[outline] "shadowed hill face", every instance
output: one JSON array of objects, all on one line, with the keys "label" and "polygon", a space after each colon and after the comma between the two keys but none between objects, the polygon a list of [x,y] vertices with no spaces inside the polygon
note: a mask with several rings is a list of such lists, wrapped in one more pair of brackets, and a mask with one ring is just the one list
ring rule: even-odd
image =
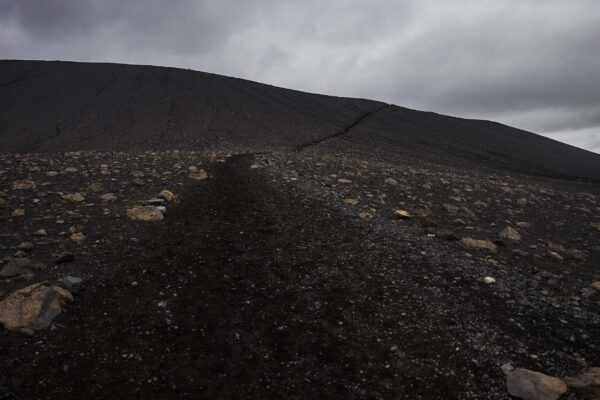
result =
[{"label": "shadowed hill face", "polygon": [[394,158],[398,154],[452,162],[466,162],[474,166],[502,168],[540,175],[600,181],[600,155],[560,143],[544,137],[492,122],[462,119],[386,105],[375,101],[334,97],[300,92],[233,78],[187,70],[145,66],[59,62],[1,61],[0,69],[0,152],[37,152],[85,149],[129,149],[200,148],[226,145],[265,150],[276,148],[298,149],[313,146],[330,146],[341,150],[349,147],[380,157]]},{"label": "shadowed hill face", "polygon": [[55,62],[33,62],[7,61],[0,63],[0,128],[3,136],[0,151],[36,152],[41,151],[61,151],[67,149],[102,149],[136,147],[145,148],[191,147],[215,145],[221,143],[253,147],[294,146],[343,128],[347,121],[376,108],[380,103],[364,100],[338,98],[304,93],[238,79],[179,69],[111,64],[94,64]]}]

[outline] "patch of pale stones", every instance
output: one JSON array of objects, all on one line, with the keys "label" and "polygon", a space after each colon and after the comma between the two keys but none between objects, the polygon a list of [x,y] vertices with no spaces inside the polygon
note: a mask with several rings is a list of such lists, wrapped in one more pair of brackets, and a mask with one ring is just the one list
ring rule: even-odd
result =
[{"label": "patch of pale stones", "polygon": [[130,219],[136,221],[144,221],[148,222],[155,221],[159,221],[163,220],[167,210],[164,204],[176,202],[177,198],[174,193],[168,190],[162,190],[155,198],[145,201],[145,205],[134,207],[127,210],[127,214]]}]

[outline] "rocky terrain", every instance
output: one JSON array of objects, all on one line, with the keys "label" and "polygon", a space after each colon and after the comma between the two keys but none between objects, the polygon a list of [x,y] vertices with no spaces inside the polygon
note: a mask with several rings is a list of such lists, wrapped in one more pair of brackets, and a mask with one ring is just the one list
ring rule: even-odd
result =
[{"label": "rocky terrain", "polygon": [[[72,292],[60,306],[60,315],[40,327],[36,318],[20,326],[9,326],[0,335],[3,350],[1,386],[17,398],[94,397],[148,398],[247,397],[393,398],[508,398],[502,366],[508,364],[564,378],[599,364],[600,278],[597,268],[600,256],[600,192],[597,185],[503,174],[489,174],[416,162],[395,164],[317,149],[240,156],[241,148],[217,153],[196,151],[114,152],[73,152],[61,154],[2,155],[0,162],[2,263],[1,298],[38,283]],[[136,221],[132,209],[166,207],[155,221]],[[154,199],[163,190],[172,196]]]},{"label": "rocky terrain", "polygon": [[[228,141],[200,145],[166,136],[157,143],[71,151],[63,133],[40,144],[38,151],[14,151],[33,137],[10,136],[0,160],[0,399],[162,398],[485,399],[591,399],[600,398],[600,186],[596,181],[600,156],[578,150],[583,156],[542,168],[543,161],[575,150],[547,144],[530,162],[506,152],[497,159],[459,156],[455,151],[426,150],[427,135],[419,146],[403,145],[401,137],[375,127],[388,119],[389,106],[354,101],[347,114],[310,131],[314,112],[299,113],[294,135],[277,137],[266,143],[257,132],[252,145],[237,139],[234,120]],[[69,123],[88,124],[82,112]],[[264,121],[285,126],[289,119]],[[10,118],[2,113],[0,124]]]}]

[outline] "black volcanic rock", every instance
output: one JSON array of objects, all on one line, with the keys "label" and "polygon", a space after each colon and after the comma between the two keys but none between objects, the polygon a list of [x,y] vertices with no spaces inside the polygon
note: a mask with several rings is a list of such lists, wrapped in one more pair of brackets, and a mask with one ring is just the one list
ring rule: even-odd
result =
[{"label": "black volcanic rock", "polygon": [[468,163],[476,167],[503,168],[526,173],[556,177],[600,181],[600,156],[535,134],[488,121],[462,119],[390,105],[375,101],[327,96],[301,92],[234,78],[188,70],[148,66],[62,62],[18,61],[0,61],[0,152],[47,152],[71,150],[201,148],[224,146],[252,148],[258,150],[301,148],[313,146],[329,146],[340,150],[351,148],[390,159],[406,154],[439,162]]}]

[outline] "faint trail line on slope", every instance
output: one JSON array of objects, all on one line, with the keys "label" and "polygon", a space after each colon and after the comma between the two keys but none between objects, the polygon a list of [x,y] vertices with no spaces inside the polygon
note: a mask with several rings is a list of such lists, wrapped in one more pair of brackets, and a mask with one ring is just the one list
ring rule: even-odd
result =
[{"label": "faint trail line on slope", "polygon": [[302,152],[305,148],[317,145],[323,142],[346,134],[355,127],[363,122],[367,119],[382,111],[387,108],[391,107],[391,104],[385,104],[374,110],[364,113],[349,125],[338,131],[333,134],[307,142],[296,147],[295,150],[297,152]]}]

